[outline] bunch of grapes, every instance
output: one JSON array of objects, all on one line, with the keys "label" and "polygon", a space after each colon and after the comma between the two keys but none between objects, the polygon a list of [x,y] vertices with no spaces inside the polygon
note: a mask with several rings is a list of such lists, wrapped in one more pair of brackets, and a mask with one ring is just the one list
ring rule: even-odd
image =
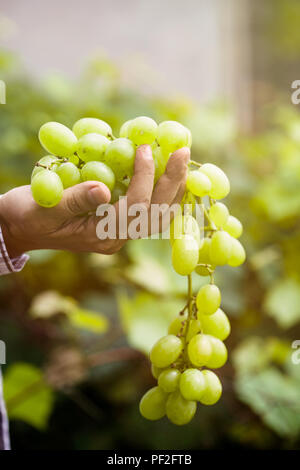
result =
[{"label": "bunch of grapes", "polygon": [[[177,425],[187,424],[194,417],[198,401],[204,405],[213,405],[221,398],[222,386],[218,377],[211,369],[217,369],[223,366],[227,359],[227,351],[224,341],[230,334],[230,323],[227,316],[220,307],[221,303],[221,294],[219,289],[214,283],[214,272],[216,267],[227,264],[234,267],[241,265],[245,260],[245,251],[238,239],[241,235],[243,230],[241,222],[230,214],[225,204],[216,200],[226,198],[230,190],[230,183],[224,172],[214,164],[209,163],[201,164],[191,161],[191,167],[187,179],[186,193],[183,202],[188,209],[175,216],[170,228],[170,242],[172,246],[172,262],[174,270],[188,279],[188,289],[187,304],[169,326],[168,334],[157,341],[150,353],[150,357],[153,376],[157,379],[158,385],[150,389],[140,400],[140,413],[149,420],[157,420],[166,415],[171,422]],[[202,286],[195,297],[193,293],[191,276],[194,270],[198,275],[210,278],[210,282]],[[199,225],[193,215],[195,203],[199,205],[204,215],[205,224],[203,228],[204,237],[200,237]]]},{"label": "bunch of grapes", "polygon": [[[191,160],[181,212],[175,216],[170,227],[170,242],[172,246],[172,263],[175,271],[188,279],[187,304],[170,325],[168,333],[153,346],[150,355],[153,376],[158,380],[158,385],[150,389],[141,399],[140,412],[148,420],[157,420],[166,415],[173,424],[180,425],[188,423],[194,416],[198,402],[207,405],[215,405],[222,393],[222,385],[217,375],[211,369],[221,368],[227,360],[227,351],[224,341],[230,333],[230,324],[227,316],[221,309],[221,292],[214,282],[215,267],[227,264],[234,267],[242,264],[245,260],[245,251],[238,239],[243,231],[241,222],[230,214],[225,204],[217,201],[226,197],[230,190],[230,183],[225,173],[216,165],[209,163],[202,164]],[[40,142],[49,154],[37,162],[32,174],[31,187],[34,200],[43,207],[54,207],[62,199],[64,189],[86,180],[99,181],[107,185],[112,194],[111,202],[115,202],[126,193],[133,171],[137,145],[147,144],[151,145],[155,168],[155,183],[164,172],[170,155],[181,147],[191,147],[192,139],[190,130],[176,121],[164,121],[158,125],[152,118],[141,116],[126,122],[122,125],[118,138],[114,137],[110,126],[104,121],[94,118],[82,118],[74,124],[72,131],[60,123],[50,122],[43,125],[39,132]],[[195,297],[192,286],[192,272],[210,279],[209,283],[202,286]],[[194,215],[196,206],[201,208],[205,221],[202,233]]]},{"label": "bunch of grapes", "polygon": [[158,125],[152,118],[142,116],[125,122],[120,129],[119,138],[114,137],[110,126],[102,120],[94,118],[82,118],[74,124],[72,131],[63,124],[56,122],[45,123],[40,129],[39,136],[40,143],[49,154],[40,159],[36,164],[31,176],[31,188],[33,197],[38,204],[44,207],[54,207],[61,201],[64,189],[84,181],[99,181],[107,185],[112,194],[111,202],[115,202],[120,196],[124,196],[133,173],[136,150],[137,146],[144,144],[151,145],[155,167],[155,182],[163,174],[170,154],[181,147],[191,146],[191,133],[187,128],[175,121],[166,121]]}]

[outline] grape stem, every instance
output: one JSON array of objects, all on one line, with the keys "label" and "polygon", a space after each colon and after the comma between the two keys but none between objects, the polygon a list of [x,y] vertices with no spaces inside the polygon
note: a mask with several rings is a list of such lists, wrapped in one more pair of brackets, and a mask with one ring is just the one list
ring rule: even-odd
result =
[{"label": "grape stem", "polygon": [[202,164],[193,160],[190,160],[189,163],[189,165],[193,165],[199,167],[203,166],[202,165]]}]

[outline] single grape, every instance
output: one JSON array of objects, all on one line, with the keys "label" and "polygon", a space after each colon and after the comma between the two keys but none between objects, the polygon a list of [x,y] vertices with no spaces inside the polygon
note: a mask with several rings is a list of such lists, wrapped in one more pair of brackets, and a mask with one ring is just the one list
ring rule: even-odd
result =
[{"label": "single grape", "polygon": [[[212,263],[210,256],[210,252],[211,238],[204,238],[201,246],[199,252],[198,264],[205,264],[210,265],[211,269],[214,269],[215,267]],[[209,273],[208,269],[204,266],[197,266],[195,270],[197,274],[201,275],[202,276],[207,276],[210,274]]]},{"label": "single grape", "polygon": [[193,365],[200,367],[206,365],[212,353],[212,345],[209,336],[202,334],[196,334],[190,341],[188,345],[188,352],[189,358]]},{"label": "single grape", "polygon": [[59,176],[62,182],[64,189],[75,185],[81,182],[81,175],[80,171],[74,164],[70,162],[60,164],[56,170],[56,172]]},{"label": "single grape", "polygon": [[[54,162],[59,162],[59,160],[55,157],[51,155],[48,155],[43,157],[37,162],[40,164],[48,167],[52,170],[55,171],[57,167],[57,164]],[[44,168],[40,166],[35,166],[32,172],[31,176],[31,180],[33,179],[35,175],[44,170],[46,168]]]},{"label": "single grape", "polygon": [[158,126],[154,120],[148,117],[142,116],[132,119],[127,128],[128,137],[132,142],[138,146],[144,144],[151,144],[155,141],[157,134],[157,130]]},{"label": "single grape", "polygon": [[161,147],[157,145],[153,145],[152,152],[153,159],[155,164],[155,184],[157,181],[162,175],[165,171],[166,167],[169,157],[170,154],[168,152],[164,153],[162,147]]},{"label": "single grape", "polygon": [[229,336],[231,329],[229,320],[226,314],[219,308],[215,313],[209,316],[205,315],[199,315],[198,317],[200,321],[203,333],[211,335],[223,341]]},{"label": "single grape", "polygon": [[169,395],[167,400],[166,407],[166,413],[169,420],[174,424],[178,425],[182,425],[186,424],[191,421],[195,414],[197,407],[196,402],[187,400],[184,399],[179,391],[175,391]]},{"label": "single grape", "polygon": [[193,194],[200,197],[203,197],[209,194],[210,191],[212,186],[211,182],[208,176],[198,170],[195,170],[188,173],[186,185],[188,190]]},{"label": "single grape", "polygon": [[165,151],[172,153],[177,150],[188,145],[190,138],[188,130],[181,124],[175,121],[165,121],[158,125],[157,139],[158,143],[163,149]]},{"label": "single grape", "polygon": [[226,175],[220,168],[215,165],[210,163],[205,163],[207,164],[202,165],[199,171],[207,175],[211,182],[212,186],[209,194],[212,198],[217,199],[221,199],[225,198],[228,194],[230,190],[230,184],[228,179]]},{"label": "single grape", "polygon": [[197,319],[191,319],[189,323],[189,326],[188,331],[186,337],[186,341],[189,342],[192,338],[193,337],[201,331],[201,322]]},{"label": "single grape", "polygon": [[125,196],[127,191],[127,187],[123,184],[119,182],[116,182],[116,183],[113,190],[111,194],[111,199],[110,203],[113,204],[118,201],[121,197]]},{"label": "single grape", "polygon": [[244,248],[238,239],[232,238],[232,243],[230,256],[228,262],[229,265],[235,267],[239,266],[244,263],[244,262],[246,258],[246,254]]},{"label": "single grape", "polygon": [[218,228],[222,228],[225,225],[229,215],[229,213],[228,209],[225,204],[221,203],[222,202],[217,202],[210,207],[209,214],[210,218]]},{"label": "single grape", "polygon": [[115,175],[117,180],[122,182],[126,177],[131,177],[133,173],[135,156],[135,147],[133,143],[128,139],[124,138],[118,138],[111,142],[108,146],[106,150],[104,158],[104,162],[112,169]]},{"label": "single grape", "polygon": [[227,232],[233,237],[235,238],[239,238],[242,234],[243,230],[243,227],[240,221],[235,217],[230,215],[227,220],[226,223],[223,228]]},{"label": "single grape", "polygon": [[79,138],[77,146],[77,152],[79,156],[84,162],[93,161],[103,161],[103,159],[106,149],[110,142],[110,140],[104,136],[100,134],[94,133],[86,134]]},{"label": "single grape", "polygon": [[147,391],[141,399],[139,407],[141,415],[145,418],[149,420],[157,420],[163,417],[166,413],[166,403],[168,396],[160,387],[156,386]]},{"label": "single grape", "polygon": [[86,117],[88,118],[83,118],[77,121],[73,126],[73,131],[78,139],[86,134],[95,133],[111,138],[112,136],[112,130],[110,126],[104,121],[100,119],[94,118],[90,118]]},{"label": "single grape", "polygon": [[165,392],[170,393],[175,391],[179,386],[180,375],[181,375],[179,370],[174,368],[169,368],[160,373],[159,377],[158,378],[158,383],[159,387],[163,389]]},{"label": "single grape", "polygon": [[186,127],[188,135],[188,140],[187,145],[190,149],[192,145],[192,135],[191,131],[187,128]]},{"label": "single grape", "polygon": [[186,275],[190,274],[194,270],[197,265],[199,253],[199,247],[198,243],[195,238],[189,235],[183,235],[183,237],[174,241],[172,249],[172,261],[173,267],[176,272],[181,275]]},{"label": "single grape", "polygon": [[124,122],[121,127],[119,133],[119,137],[122,138],[128,138],[128,130],[129,124],[130,124],[132,120],[127,120],[129,121]]},{"label": "single grape", "polygon": [[221,294],[219,289],[216,285],[208,284],[201,287],[198,292],[196,300],[198,311],[201,314],[207,315],[211,315],[217,311],[220,306],[221,302]]},{"label": "single grape", "polygon": [[48,122],[41,126],[39,133],[39,139],[42,146],[49,152],[54,155],[65,157],[73,155],[76,149],[77,139],[73,132],[67,127],[60,123],[56,122]]},{"label": "single grape", "polygon": [[62,198],[63,194],[63,185],[59,177],[55,172],[46,169],[36,174],[31,183],[31,189],[34,200],[41,206],[46,207],[54,207],[59,203]]},{"label": "single grape", "polygon": [[182,334],[185,334],[186,328],[186,324],[187,316],[186,314],[184,315],[180,315],[174,318],[174,319],[170,324],[168,330],[168,334],[175,335],[175,336],[182,332]]},{"label": "single grape", "polygon": [[208,336],[211,343],[212,349],[212,353],[206,364],[206,367],[213,369],[222,367],[226,362],[227,360],[228,355],[227,350],[225,345],[221,340],[210,335],[206,335]]},{"label": "single grape", "polygon": [[212,405],[216,403],[220,398],[222,393],[222,387],[221,383],[219,379],[215,373],[209,370],[203,370],[202,373],[204,377],[205,381],[205,390],[200,400],[201,403],[207,405]]},{"label": "single grape", "polygon": [[163,368],[167,367],[177,360],[182,351],[183,347],[182,341],[174,335],[168,335],[159,339],[154,345],[151,350],[150,355],[150,359],[153,364],[159,368]]},{"label": "single grape", "polygon": [[79,165],[79,160],[78,156],[74,154],[75,155],[70,155],[72,156],[68,157],[69,162],[74,164],[74,165],[78,167]]},{"label": "single grape", "polygon": [[164,369],[156,367],[155,365],[151,364],[151,372],[154,378],[158,379],[158,378],[160,374]]},{"label": "single grape", "polygon": [[170,242],[173,246],[174,240],[182,238],[183,235],[189,235],[193,237],[197,242],[200,248],[201,240],[200,229],[196,219],[190,215],[186,215],[182,216],[180,212],[174,218],[170,226]]},{"label": "single grape", "polygon": [[223,265],[227,263],[231,255],[232,243],[233,238],[225,231],[219,231],[215,232],[212,238],[210,246],[210,256],[211,260],[214,265]]},{"label": "single grape", "polygon": [[196,369],[191,368],[186,370],[181,374],[180,379],[180,383],[179,387],[182,395],[186,400],[194,400],[199,401],[205,390],[205,380],[203,376],[202,372]]},{"label": "single grape", "polygon": [[81,172],[81,177],[83,181],[99,181],[103,183],[111,190],[113,190],[115,183],[115,177],[113,172],[105,163],[96,161],[96,162],[91,161],[87,163],[82,167]]}]

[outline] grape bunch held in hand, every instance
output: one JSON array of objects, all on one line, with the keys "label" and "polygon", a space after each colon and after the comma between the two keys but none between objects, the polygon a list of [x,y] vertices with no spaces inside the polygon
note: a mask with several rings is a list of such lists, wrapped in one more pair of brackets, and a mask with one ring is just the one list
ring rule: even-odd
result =
[{"label": "grape bunch held in hand", "polygon": [[111,127],[104,121],[94,118],[82,118],[75,123],[72,130],[59,122],[48,122],[41,127],[39,133],[39,139],[43,147],[49,154],[38,161],[33,171],[31,181],[32,194],[36,202],[43,207],[53,207],[59,203],[63,195],[63,190],[84,181],[99,181],[105,184],[112,192],[112,203],[125,193],[133,173],[136,149],[139,145],[146,144],[151,145],[153,157],[155,164],[155,182],[163,174],[170,154],[181,147],[191,146],[191,135],[189,130],[178,122],[172,121],[165,121],[159,125],[151,118],[141,116],[124,123],[120,129],[119,138],[113,136]]},{"label": "grape bunch held in hand", "polygon": [[[230,333],[230,324],[228,318],[221,308],[221,292],[214,282],[214,272],[217,266],[226,265],[237,267],[245,261],[245,251],[238,239],[243,231],[241,222],[230,214],[226,205],[218,200],[225,198],[230,190],[230,183],[224,172],[214,164],[190,161],[185,194],[182,203],[182,210],[175,217],[170,226],[170,241],[172,248],[172,263],[175,271],[188,279],[187,303],[178,316],[170,323],[168,334],[157,341],[151,351],[152,373],[159,383],[143,396],[140,403],[140,412],[148,420],[157,420],[166,415],[173,424],[180,425],[188,423],[195,414],[198,402],[207,405],[215,405],[222,393],[222,385],[216,373],[211,370],[221,368],[227,360],[227,351],[224,341]],[[82,118],[74,124],[72,131],[62,124],[54,122],[44,123],[39,132],[40,142],[49,154],[38,161],[32,173],[31,187],[34,200],[43,207],[53,207],[61,201],[64,189],[84,181],[100,181],[110,189],[113,203],[125,194],[134,170],[136,148],[140,145],[147,144],[151,146],[155,169],[155,183],[164,172],[170,155],[181,147],[191,147],[192,141],[191,131],[176,121],[166,121],[159,124],[149,117],[138,117],[122,124],[118,139],[113,136],[111,127],[104,121],[94,118]],[[192,272],[210,278],[210,282],[202,286],[195,297],[192,286]],[[196,205],[204,215],[205,225],[202,233],[194,215]]]}]

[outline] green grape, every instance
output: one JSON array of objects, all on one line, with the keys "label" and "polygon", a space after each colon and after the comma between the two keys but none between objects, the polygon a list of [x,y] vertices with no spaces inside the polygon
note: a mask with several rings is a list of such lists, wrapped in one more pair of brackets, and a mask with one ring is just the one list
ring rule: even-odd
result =
[{"label": "green grape", "polygon": [[200,400],[201,403],[205,405],[212,405],[216,403],[220,398],[222,393],[222,386],[220,381],[217,375],[213,372],[209,370],[203,370],[202,373],[204,377],[205,381],[205,390]]},{"label": "green grape", "polygon": [[194,400],[199,401],[205,390],[205,380],[203,376],[202,372],[196,369],[191,368],[186,370],[181,374],[179,387],[182,395],[186,400]]},{"label": "green grape", "polygon": [[77,139],[73,132],[67,127],[60,123],[56,122],[48,122],[41,126],[39,133],[39,139],[42,146],[49,152],[54,155],[65,157],[73,155],[76,149]]},{"label": "green grape", "polygon": [[174,335],[168,335],[159,339],[154,345],[151,350],[150,355],[150,359],[153,364],[159,368],[163,368],[167,367],[177,360],[181,353],[183,348],[182,342],[179,338]]},{"label": "green grape", "polygon": [[190,215],[186,215],[182,216],[180,212],[174,218],[170,226],[170,242],[173,246],[174,240],[182,238],[183,235],[191,235],[197,242],[200,247],[201,241],[200,229],[196,219]]},{"label": "green grape", "polygon": [[168,330],[168,334],[175,335],[175,336],[179,334],[181,332],[184,336],[186,329],[186,324],[187,316],[186,314],[184,315],[180,315],[174,318],[174,319],[170,324]]},{"label": "green grape", "polygon": [[[198,263],[201,264],[206,264],[210,265],[213,270],[215,267],[212,263],[210,256],[210,252],[211,238],[204,238],[201,246],[199,252],[199,256]],[[197,266],[195,270],[197,274],[198,274],[202,276],[208,276],[209,272],[207,268],[203,266]]]},{"label": "green grape", "polygon": [[141,415],[145,418],[149,420],[157,420],[163,417],[166,413],[166,403],[168,396],[160,387],[156,386],[147,391],[141,399],[139,407]]},{"label": "green grape", "polygon": [[186,337],[186,341],[189,342],[192,338],[193,337],[201,331],[201,322],[197,319],[191,319],[189,323],[189,326],[188,331]]},{"label": "green grape", "polygon": [[138,146],[144,144],[151,144],[155,141],[157,134],[157,130],[158,126],[154,120],[148,117],[141,116],[132,120],[129,124],[127,129],[128,137],[132,142]]},{"label": "green grape", "polygon": [[[51,155],[48,155],[43,157],[37,162],[40,164],[45,165],[43,166],[48,166],[51,170],[55,171],[57,167],[57,164],[54,164],[54,162],[59,162],[59,160],[55,157]],[[35,175],[44,170],[45,168],[39,166],[35,166],[32,172],[31,176],[31,180],[33,179]],[[51,164],[51,168],[50,166]]]},{"label": "green grape", "polygon": [[113,204],[118,201],[121,197],[125,196],[127,191],[127,187],[123,184],[119,182],[116,182],[116,183],[113,190],[111,194],[111,199],[110,203]]},{"label": "green grape", "polygon": [[113,172],[105,163],[96,161],[96,162],[91,161],[87,163],[82,167],[81,172],[81,176],[83,181],[99,181],[103,183],[111,190],[113,190],[115,183],[115,177]]},{"label": "green grape", "polygon": [[157,140],[160,146],[166,151],[172,153],[177,150],[188,145],[190,139],[188,131],[183,125],[175,121],[165,121],[158,125]]},{"label": "green grape", "polygon": [[216,203],[210,207],[209,214],[210,218],[218,228],[222,228],[225,225],[228,218],[229,214],[228,208],[223,203],[219,202]]},{"label": "green grape", "polygon": [[160,374],[164,369],[156,367],[155,365],[151,364],[151,372],[154,378],[158,379],[158,378]]},{"label": "green grape", "polygon": [[104,136],[100,134],[94,133],[86,134],[79,138],[77,146],[77,153],[81,159],[85,162],[94,161],[102,161],[106,150],[110,142],[110,140]]},{"label": "green grape", "polygon": [[208,336],[211,343],[212,349],[212,353],[206,364],[206,367],[211,368],[213,369],[222,367],[226,362],[227,360],[228,355],[227,350],[225,345],[221,340],[210,335],[206,335]]},{"label": "green grape", "polygon": [[199,318],[201,325],[203,333],[211,335],[223,341],[229,336],[231,329],[229,320],[225,313],[219,308],[215,313],[209,316],[205,315],[199,315],[198,319]]},{"label": "green grape", "polygon": [[214,265],[223,265],[227,263],[231,255],[232,243],[233,238],[225,231],[219,231],[214,233],[212,237],[210,248],[210,256],[211,260]]},{"label": "green grape", "polygon": [[116,179],[122,182],[126,177],[131,177],[133,173],[135,156],[136,151],[133,143],[129,139],[123,138],[118,138],[111,142],[108,146],[106,150],[104,158],[104,162],[112,169],[116,177]]},{"label": "green grape", "polygon": [[179,391],[175,391],[169,395],[167,400],[166,407],[166,413],[168,418],[173,424],[178,425],[184,425],[191,421],[195,414],[197,407],[196,402],[187,400],[184,399]]},{"label": "green grape", "polygon": [[199,247],[198,243],[195,238],[189,235],[183,235],[181,239],[178,239],[174,241],[172,249],[172,261],[173,267],[176,272],[181,275],[186,275],[190,274],[194,270],[197,265],[199,253]]},{"label": "green grape", "polygon": [[165,171],[169,157],[170,153],[164,153],[161,147],[156,145],[152,147],[152,152],[153,158],[155,165],[155,183],[160,178]]},{"label": "green grape", "polygon": [[199,171],[207,175],[211,182],[212,186],[209,194],[212,198],[217,199],[221,199],[225,198],[228,194],[230,190],[230,184],[228,179],[226,175],[220,168],[213,164],[207,163],[202,165]]},{"label": "green grape", "polygon": [[212,353],[212,345],[209,336],[202,334],[196,334],[190,341],[188,345],[188,355],[191,363],[197,367],[200,367],[206,365]]},{"label": "green grape", "polygon": [[193,194],[200,197],[203,197],[209,194],[210,191],[212,186],[210,179],[203,172],[202,174],[199,170],[195,170],[188,173],[186,185],[188,190]]},{"label": "green grape", "polygon": [[229,265],[235,267],[239,266],[244,263],[244,262],[246,258],[246,254],[244,248],[238,239],[232,238],[232,242],[231,253],[228,262]]},{"label": "green grape", "polygon": [[229,215],[228,219],[227,219],[226,223],[223,228],[227,232],[233,237],[235,238],[239,238],[242,234],[243,230],[243,227],[241,223],[236,217]]},{"label": "green grape", "polygon": [[80,171],[74,164],[70,162],[60,164],[56,170],[56,172],[59,176],[62,182],[64,189],[75,185],[81,182],[81,175]]},{"label": "green grape", "polygon": [[78,156],[74,154],[75,155],[70,155],[72,156],[68,157],[69,162],[74,164],[74,165],[78,167],[79,165],[79,160]]},{"label": "green grape", "polygon": [[111,138],[112,136],[112,130],[110,126],[104,121],[96,118],[82,118],[76,122],[73,126],[73,131],[78,139],[87,134],[95,133]]},{"label": "green grape", "polygon": [[36,174],[31,183],[31,189],[34,200],[41,206],[46,207],[54,207],[59,203],[62,198],[63,194],[63,185],[59,177],[55,172],[46,170],[46,169]]},{"label": "green grape", "polygon": [[188,135],[188,140],[187,145],[190,149],[192,145],[192,135],[191,131],[187,128],[186,127]]},{"label": "green grape", "polygon": [[129,121],[124,122],[120,129],[119,133],[119,137],[122,138],[128,138],[128,128],[132,120],[127,120]]},{"label": "green grape", "polygon": [[198,311],[201,314],[207,315],[211,315],[217,311],[220,306],[221,302],[221,294],[219,289],[216,285],[208,284],[201,287],[198,292],[196,300]]},{"label": "green grape", "polygon": [[158,384],[161,389],[168,393],[174,392],[179,386],[180,375],[181,375],[179,370],[174,368],[170,368],[161,372],[158,378]]}]

